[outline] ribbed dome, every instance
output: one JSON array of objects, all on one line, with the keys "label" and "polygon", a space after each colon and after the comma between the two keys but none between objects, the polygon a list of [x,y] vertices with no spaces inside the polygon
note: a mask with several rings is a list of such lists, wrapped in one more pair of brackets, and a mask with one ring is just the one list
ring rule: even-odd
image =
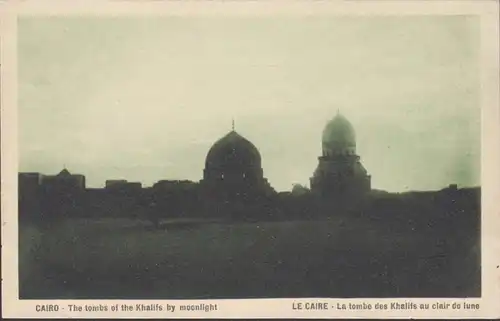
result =
[{"label": "ribbed dome", "polygon": [[324,154],[335,154],[354,153],[356,145],[355,132],[353,127],[351,123],[342,115],[339,112],[326,126],[323,132],[322,139]]},{"label": "ribbed dome", "polygon": [[261,168],[261,157],[259,152],[255,146],[250,141],[243,137],[233,130],[220,139],[212,146],[207,155],[205,164],[206,168],[219,168],[217,169],[232,168],[234,169],[239,168],[243,169],[246,168]]}]

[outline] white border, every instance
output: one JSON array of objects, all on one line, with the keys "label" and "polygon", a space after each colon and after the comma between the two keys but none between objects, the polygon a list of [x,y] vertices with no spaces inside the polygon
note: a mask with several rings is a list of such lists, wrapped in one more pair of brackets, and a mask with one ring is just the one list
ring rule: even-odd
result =
[{"label": "white border", "polygon": [[[500,226],[499,222],[500,176],[499,49],[498,45],[499,33],[498,1],[361,1],[344,2],[336,1],[203,1],[168,2],[86,1],[48,1],[34,0],[30,1],[4,3],[1,7],[0,25],[1,31],[0,55],[1,69],[1,119],[2,241],[2,310],[5,317],[51,318],[56,317],[98,318],[105,317],[128,318],[134,317],[217,318],[352,318],[492,318],[500,316],[500,261]],[[17,119],[16,104],[17,100],[16,39],[16,16],[21,15],[164,15],[328,15],[478,15],[481,19],[481,37],[482,175],[482,298],[466,300],[470,303],[480,303],[481,309],[477,311],[452,310],[428,311],[373,311],[339,313],[333,310],[326,311],[292,311],[292,303],[312,301],[304,299],[215,300],[206,301],[198,300],[183,301],[163,300],[133,301],[159,304],[218,303],[218,311],[207,313],[141,313],[137,312],[97,313],[35,313],[35,305],[41,303],[57,303],[63,306],[72,303],[80,304],[101,303],[112,304],[130,302],[126,300],[18,300],[17,241]],[[336,302],[402,302],[409,301],[417,303],[463,302],[463,299],[399,299],[331,299],[321,300],[332,304]]]}]

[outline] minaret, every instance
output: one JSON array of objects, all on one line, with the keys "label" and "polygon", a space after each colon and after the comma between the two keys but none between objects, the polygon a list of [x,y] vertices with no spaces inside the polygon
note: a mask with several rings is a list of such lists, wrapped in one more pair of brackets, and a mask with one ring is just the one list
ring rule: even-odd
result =
[{"label": "minaret", "polygon": [[361,195],[371,189],[371,178],[361,163],[360,158],[356,152],[356,142],[354,129],[350,122],[337,110],[337,114],[326,126],[323,132],[322,143],[322,156],[319,157],[319,163],[310,181],[312,191],[325,196],[330,197],[345,195]]}]

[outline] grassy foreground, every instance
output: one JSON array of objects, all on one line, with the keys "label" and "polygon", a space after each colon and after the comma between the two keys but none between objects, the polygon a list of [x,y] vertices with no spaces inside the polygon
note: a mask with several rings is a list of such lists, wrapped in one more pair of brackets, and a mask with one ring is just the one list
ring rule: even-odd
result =
[{"label": "grassy foreground", "polygon": [[459,297],[480,295],[480,257],[475,242],[444,239],[438,232],[426,229],[414,230],[407,227],[374,222],[361,218],[339,219],[332,218],[324,220],[252,223],[196,222],[167,222],[162,229],[152,229],[150,222],[124,219],[68,219],[49,227],[22,226],[20,230],[20,298],[122,298],[126,299],[153,298],[233,298],[280,297]]}]

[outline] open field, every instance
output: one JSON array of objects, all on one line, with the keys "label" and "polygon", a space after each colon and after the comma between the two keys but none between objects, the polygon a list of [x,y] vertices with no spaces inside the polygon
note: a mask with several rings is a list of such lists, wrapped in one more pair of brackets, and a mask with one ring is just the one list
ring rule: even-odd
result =
[{"label": "open field", "polygon": [[107,219],[95,220],[73,219],[60,222],[49,228],[23,227],[20,232],[20,263],[21,297],[26,298],[235,298],[266,297],[403,297],[480,296],[480,276],[479,253],[477,245],[469,241],[458,242],[441,238],[429,230],[416,230],[375,223],[362,218],[353,218],[348,220],[332,219],[317,221],[298,221],[253,223],[195,222],[165,222],[162,229],[152,229],[150,222],[121,219]]}]

